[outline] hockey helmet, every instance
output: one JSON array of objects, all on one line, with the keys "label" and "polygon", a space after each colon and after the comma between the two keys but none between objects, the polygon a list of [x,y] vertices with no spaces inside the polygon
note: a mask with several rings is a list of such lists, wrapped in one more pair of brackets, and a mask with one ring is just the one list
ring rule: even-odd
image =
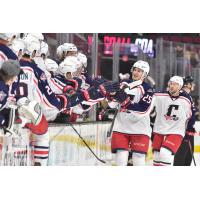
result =
[{"label": "hockey helmet", "polygon": [[131,70],[132,73],[134,68],[138,68],[142,70],[143,70],[143,78],[147,77],[148,74],[150,70],[150,66],[149,66],[148,62],[140,60],[136,62],[135,62],[132,67]]},{"label": "hockey helmet", "polygon": [[5,41],[10,41],[13,37],[19,35],[16,33],[0,33],[0,39],[7,40]]},{"label": "hockey helmet", "polygon": [[188,76],[183,78],[184,82],[184,84],[191,83],[195,80],[194,79],[192,76]]},{"label": "hockey helmet", "polygon": [[77,56],[77,57],[81,63],[83,67],[85,67],[86,69],[87,65],[87,58],[85,54],[79,52]]},{"label": "hockey helmet", "polygon": [[180,87],[179,86],[180,90],[183,86],[183,78],[179,76],[174,76],[170,78],[169,82],[173,82],[178,83]]},{"label": "hockey helmet", "polygon": [[59,65],[59,71],[61,75],[66,76],[66,73],[71,73],[73,75],[77,70],[79,62],[78,61],[76,57],[70,56],[68,57],[66,57],[64,61]]},{"label": "hockey helmet", "polygon": [[46,60],[45,58],[45,63],[47,71],[52,72],[56,72],[58,69],[58,65],[54,60],[47,58]]}]

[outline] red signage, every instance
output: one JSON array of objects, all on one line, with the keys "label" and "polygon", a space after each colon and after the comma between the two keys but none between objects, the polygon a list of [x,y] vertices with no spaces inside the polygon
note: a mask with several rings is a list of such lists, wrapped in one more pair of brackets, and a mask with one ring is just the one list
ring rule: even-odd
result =
[{"label": "red signage", "polygon": [[128,38],[124,37],[108,36],[104,36],[104,54],[111,55],[113,54],[113,44],[116,43],[125,44],[129,44],[131,43],[131,39],[129,36]]}]

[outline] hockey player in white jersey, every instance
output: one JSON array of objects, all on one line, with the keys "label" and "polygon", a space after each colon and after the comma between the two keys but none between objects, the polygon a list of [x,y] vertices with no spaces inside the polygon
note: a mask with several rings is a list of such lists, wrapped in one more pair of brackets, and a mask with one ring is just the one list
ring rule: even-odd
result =
[{"label": "hockey player in white jersey", "polygon": [[183,83],[183,78],[178,76],[174,76],[169,79],[168,85],[168,92],[163,92],[155,93],[153,99],[153,103],[151,104],[155,107],[156,113],[156,117],[154,125],[153,132],[154,136],[152,145],[153,149],[153,164],[156,166],[167,166],[173,164],[174,155],[177,151],[180,145],[185,134],[185,132],[194,130],[193,126],[195,121],[194,117],[195,109],[192,102],[191,97],[185,92],[181,90]]},{"label": "hockey player in white jersey", "polygon": [[146,154],[148,150],[151,133],[149,111],[153,94],[152,89],[144,80],[147,76],[149,72],[150,68],[148,63],[140,60],[135,63],[131,68],[132,76],[133,80],[125,81],[121,84],[129,86],[132,85],[131,87],[127,87],[124,91],[123,89],[118,92],[113,96],[109,98],[114,100],[109,104],[112,109],[117,106],[119,101],[120,105],[119,111],[115,119],[113,129],[112,140],[111,142],[112,152],[116,154],[115,161],[117,165],[126,166],[128,161],[129,149],[133,152],[132,155],[133,165],[136,166],[141,165],[145,165],[145,160]]},{"label": "hockey player in white jersey", "polygon": [[[63,99],[57,98],[50,88],[47,82],[45,74],[35,63],[32,59],[37,52],[40,48],[40,43],[31,36],[27,35],[23,40],[25,45],[24,53],[20,61],[21,68],[23,72],[19,77],[19,81],[13,84],[13,91],[15,91],[15,96],[19,105],[23,108],[24,114],[25,116],[28,115],[27,117],[32,116],[37,116],[36,110],[37,104],[34,104],[35,101],[42,108],[42,112],[44,112],[46,107],[49,107],[47,114],[56,115],[59,111],[61,109],[66,106],[62,102],[66,102],[66,98],[63,94]],[[46,118],[46,114],[42,113],[41,118],[39,111],[37,123],[29,123],[25,126],[30,129],[34,135],[35,139],[34,148],[34,157],[35,165],[47,165],[48,157],[49,145],[48,124]],[[28,100],[24,100],[27,96]],[[55,113],[49,112],[53,110]],[[22,114],[23,112],[19,112]]]}]

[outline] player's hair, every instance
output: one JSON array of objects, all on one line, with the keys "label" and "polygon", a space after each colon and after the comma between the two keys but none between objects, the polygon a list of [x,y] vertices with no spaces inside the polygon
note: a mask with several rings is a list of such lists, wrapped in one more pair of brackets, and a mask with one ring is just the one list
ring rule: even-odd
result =
[{"label": "player's hair", "polygon": [[1,81],[6,82],[13,78],[15,76],[11,76],[6,74],[5,73],[4,71],[0,69],[0,80],[3,80]]},{"label": "player's hair", "polygon": [[10,60],[5,61],[2,65],[0,69],[0,80],[1,80],[5,82],[9,81],[11,79],[16,76],[18,76],[18,75],[20,72],[21,71],[19,62],[18,61],[9,59]]}]

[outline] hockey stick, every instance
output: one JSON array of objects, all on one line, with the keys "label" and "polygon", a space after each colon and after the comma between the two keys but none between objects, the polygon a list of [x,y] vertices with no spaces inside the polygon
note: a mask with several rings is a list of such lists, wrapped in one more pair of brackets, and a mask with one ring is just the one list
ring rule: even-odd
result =
[{"label": "hockey stick", "polygon": [[115,119],[118,113],[118,109],[114,109],[115,111],[113,119],[111,125],[110,129],[107,133],[107,137],[110,137],[112,133],[113,128]]},{"label": "hockey stick", "polygon": [[13,106],[11,108],[10,106],[9,121],[8,126],[9,127],[5,128],[5,134],[4,132],[5,136],[7,132],[11,134],[9,135],[13,135],[15,133],[14,128],[14,123],[15,119],[16,109],[18,107]]},{"label": "hockey stick", "polygon": [[75,128],[72,123],[68,122],[68,123],[79,137],[90,151],[94,156],[96,159],[105,164],[106,164],[106,161],[103,160],[98,157],[89,146],[83,138],[78,132]]},{"label": "hockey stick", "polygon": [[192,158],[193,162],[194,162],[194,166],[196,166],[196,162],[194,156],[192,149],[192,146],[190,140],[187,140],[188,142],[189,147]]}]

